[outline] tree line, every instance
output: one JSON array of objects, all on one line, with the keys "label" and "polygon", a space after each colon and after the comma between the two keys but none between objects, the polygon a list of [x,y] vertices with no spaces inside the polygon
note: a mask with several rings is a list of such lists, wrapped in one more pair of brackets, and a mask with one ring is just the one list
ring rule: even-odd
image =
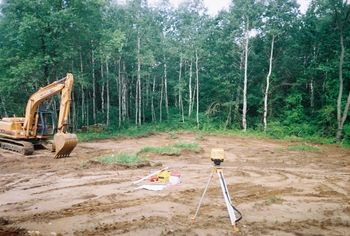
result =
[{"label": "tree line", "polygon": [[[226,128],[256,129],[271,133],[285,132],[295,136],[314,135],[350,139],[350,126],[347,122],[350,103],[350,62],[349,58],[350,30],[350,4],[345,0],[312,0],[306,13],[301,15],[296,0],[232,0],[228,10],[219,12],[216,16],[209,16],[202,0],[187,0],[174,10],[168,0],[162,0],[156,7],[150,6],[146,0],[131,0],[121,3],[115,0],[4,0],[1,5],[0,24],[0,116],[23,115],[25,104],[29,96],[43,86],[63,77],[68,72],[73,72],[75,80],[70,120],[74,130],[87,125],[101,123],[111,127],[136,126],[153,122],[189,123],[199,127],[208,122]],[[52,106],[58,108],[56,98]]]}]

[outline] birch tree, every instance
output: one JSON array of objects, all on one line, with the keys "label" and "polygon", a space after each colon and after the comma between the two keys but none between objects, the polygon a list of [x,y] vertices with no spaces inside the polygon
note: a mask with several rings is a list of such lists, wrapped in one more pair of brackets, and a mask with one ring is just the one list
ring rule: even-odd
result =
[{"label": "birch tree", "polygon": [[344,42],[344,34],[345,28],[349,28],[350,20],[350,4],[346,1],[337,0],[333,7],[334,15],[336,23],[337,30],[339,35],[339,44],[340,48],[338,73],[339,87],[337,103],[337,125],[336,140],[341,141],[344,124],[347,118],[350,105],[350,89],[349,89],[347,98],[343,109],[342,105],[343,101],[342,101],[344,86],[344,80],[343,69],[346,50],[346,46]]},{"label": "birch tree", "polygon": [[249,48],[250,36],[254,35],[254,31],[261,20],[262,8],[262,2],[258,0],[251,0],[247,1],[243,0],[233,0],[231,6],[232,21],[234,25],[235,23],[237,41],[241,41],[243,45],[244,62],[243,71],[244,69],[243,84],[243,96],[242,119],[242,126],[244,133],[247,129],[247,113],[248,103],[247,99],[248,87],[248,66]]},{"label": "birch tree", "polygon": [[262,27],[264,32],[271,42],[270,45],[268,64],[268,72],[266,78],[266,82],[264,94],[263,120],[264,129],[265,133],[267,129],[268,102],[268,100],[270,85],[270,81],[272,73],[274,56],[274,51],[276,38],[280,36],[290,28],[293,23],[293,19],[296,19],[298,12],[298,7],[295,1],[291,0],[278,0],[276,1],[270,1],[268,2],[263,15],[264,19],[264,26]]},{"label": "birch tree", "polygon": [[93,42],[91,42],[91,48],[92,46],[91,53],[91,66],[92,86],[92,99],[93,121],[95,125],[97,123],[96,114],[96,84],[95,67],[95,54],[94,49]]}]

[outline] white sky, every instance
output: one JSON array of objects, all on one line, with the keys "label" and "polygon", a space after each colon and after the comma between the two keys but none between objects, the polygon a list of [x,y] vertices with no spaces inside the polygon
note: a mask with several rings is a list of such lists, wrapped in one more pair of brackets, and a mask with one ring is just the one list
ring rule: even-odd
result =
[{"label": "white sky", "polygon": [[[204,3],[210,15],[214,15],[218,13],[221,9],[228,9],[229,3],[230,5],[231,0],[204,0]],[[309,2],[312,0],[297,0],[300,6],[300,11],[303,13],[305,13],[309,4]],[[186,0],[170,0],[171,4],[176,7],[182,2]],[[148,1],[150,5],[154,5],[161,0],[148,0]]]}]

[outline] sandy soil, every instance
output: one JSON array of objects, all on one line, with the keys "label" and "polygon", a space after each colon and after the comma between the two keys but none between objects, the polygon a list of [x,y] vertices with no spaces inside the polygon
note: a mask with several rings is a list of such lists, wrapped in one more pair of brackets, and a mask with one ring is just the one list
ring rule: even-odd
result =
[{"label": "sandy soil", "polygon": [[[0,235],[37,235],[77,235],[232,235],[232,230],[217,177],[213,179],[195,224],[191,224],[191,219],[210,172],[212,163],[209,158],[211,148],[225,148],[226,159],[223,164],[225,176],[233,202],[243,215],[243,219],[239,223],[240,231],[237,235],[350,235],[350,150],[345,150],[336,146],[320,145],[321,152],[288,151],[288,145],[295,144],[287,141],[265,140],[237,137],[214,136],[200,137],[195,134],[160,134],[137,139],[114,139],[80,143],[69,158],[54,160],[52,154],[45,150],[38,150],[35,155],[27,157],[0,150]],[[89,162],[99,156],[115,152],[137,153],[143,146],[158,146],[180,142],[196,142],[203,148],[200,153],[185,152],[180,156],[167,156],[153,155],[149,157],[151,163],[159,163],[181,173],[182,183],[159,192],[136,190],[132,182],[162,167],[156,165],[147,167],[126,169],[116,166],[93,165]]]}]

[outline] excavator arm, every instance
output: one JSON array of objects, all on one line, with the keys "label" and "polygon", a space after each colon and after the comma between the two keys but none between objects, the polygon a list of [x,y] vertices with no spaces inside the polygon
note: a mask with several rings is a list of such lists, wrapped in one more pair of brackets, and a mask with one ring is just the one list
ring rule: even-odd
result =
[{"label": "excavator arm", "polygon": [[58,132],[60,132],[65,133],[68,125],[68,117],[70,109],[71,99],[72,90],[73,86],[73,75],[69,73],[68,72],[66,79],[64,88],[62,90],[61,101],[60,105],[60,109],[58,121]]}]

